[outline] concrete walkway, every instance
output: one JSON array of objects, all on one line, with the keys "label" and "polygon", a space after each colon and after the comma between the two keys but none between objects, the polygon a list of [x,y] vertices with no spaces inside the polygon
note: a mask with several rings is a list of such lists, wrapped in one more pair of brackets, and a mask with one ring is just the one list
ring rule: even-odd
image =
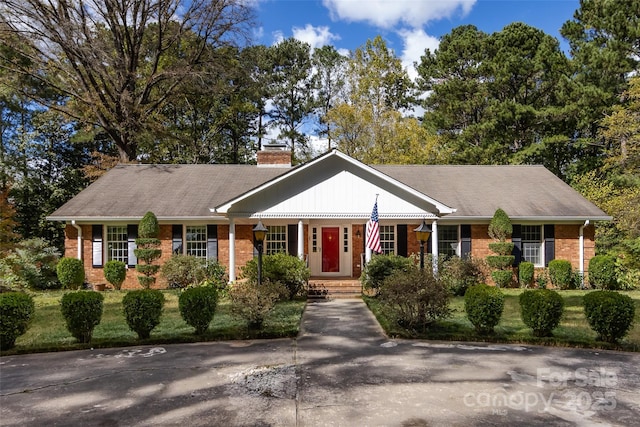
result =
[{"label": "concrete walkway", "polygon": [[0,426],[158,426],[355,426],[500,425],[638,425],[640,414],[640,354],[630,353],[508,345],[491,345],[387,339],[362,301],[353,299],[309,303],[304,315],[302,329],[298,339],[264,340],[106,349],[4,357],[0,359]]}]

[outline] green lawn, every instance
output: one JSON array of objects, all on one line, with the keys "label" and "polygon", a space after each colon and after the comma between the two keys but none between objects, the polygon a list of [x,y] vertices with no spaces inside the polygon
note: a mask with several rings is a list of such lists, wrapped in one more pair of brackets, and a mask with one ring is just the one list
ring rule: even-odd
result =
[{"label": "green lawn", "polygon": [[587,291],[559,291],[565,302],[564,314],[561,323],[553,332],[553,337],[543,338],[534,337],[530,329],[525,326],[521,319],[518,298],[522,290],[518,289],[504,289],[505,299],[505,308],[500,322],[495,329],[495,334],[490,336],[477,335],[472,324],[467,320],[464,310],[464,297],[456,297],[451,300],[452,316],[448,319],[431,326],[425,333],[412,333],[404,329],[385,318],[381,312],[379,303],[375,298],[365,297],[365,301],[388,335],[393,337],[416,338],[439,340],[480,341],[511,343],[524,343],[563,346],[588,347],[616,349],[631,351],[640,351],[640,291],[624,292],[634,300],[636,307],[636,312],[634,325],[626,337],[617,345],[613,345],[602,342],[596,342],[596,333],[591,330],[585,318],[582,303],[582,297]]},{"label": "green lawn", "polygon": [[138,341],[137,334],[129,329],[126,323],[122,308],[122,300],[126,291],[104,291],[104,310],[101,322],[94,330],[93,338],[90,344],[78,344],[67,330],[60,308],[60,302],[64,292],[59,291],[49,292],[38,292],[33,295],[36,308],[34,317],[28,331],[17,339],[15,348],[1,354],[9,354],[69,350],[78,349],[137,345],[142,344],[189,342],[235,339],[292,337],[298,334],[302,314],[306,301],[298,300],[278,303],[265,321],[262,330],[248,330],[244,321],[230,315],[228,300],[224,299],[219,302],[214,318],[204,336],[195,336],[192,328],[183,321],[179,313],[178,302],[179,291],[169,290],[163,292],[165,296],[165,303],[160,323],[151,333],[150,340]]}]

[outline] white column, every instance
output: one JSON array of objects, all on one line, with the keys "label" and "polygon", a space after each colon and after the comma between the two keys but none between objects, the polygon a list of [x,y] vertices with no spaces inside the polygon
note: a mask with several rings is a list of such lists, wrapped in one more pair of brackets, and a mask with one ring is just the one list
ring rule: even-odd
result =
[{"label": "white column", "polygon": [[367,245],[367,238],[368,234],[369,222],[367,222],[365,226],[365,235],[363,236],[365,243],[365,264],[369,262],[371,259],[372,255],[372,251]]},{"label": "white column", "polygon": [[438,267],[438,259],[439,255],[438,250],[438,232],[437,221],[433,221],[431,226],[432,230],[431,238],[432,242],[432,263],[433,273],[437,275]]},{"label": "white column", "polygon": [[229,218],[229,229],[229,282],[232,282],[236,280],[235,265],[235,223],[233,218]]},{"label": "white column", "polygon": [[299,259],[304,260],[304,230],[303,221],[299,219],[298,223],[297,232],[297,254]]}]

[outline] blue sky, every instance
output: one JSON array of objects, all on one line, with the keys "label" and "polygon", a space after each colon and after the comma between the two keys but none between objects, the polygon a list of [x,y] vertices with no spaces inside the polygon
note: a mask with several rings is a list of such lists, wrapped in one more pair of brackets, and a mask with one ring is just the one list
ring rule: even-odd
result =
[{"label": "blue sky", "polygon": [[579,6],[579,0],[359,0],[257,0],[258,27],[254,30],[254,43],[271,45],[284,38],[293,37],[308,42],[313,48],[329,44],[345,52],[355,49],[379,34],[403,61],[408,66],[419,59],[425,48],[437,49],[439,38],[448,33],[457,26],[471,24],[488,33],[499,31],[511,22],[523,22],[540,29],[559,40],[563,49],[567,51],[568,47],[558,32],[563,23],[572,18],[575,11]]}]

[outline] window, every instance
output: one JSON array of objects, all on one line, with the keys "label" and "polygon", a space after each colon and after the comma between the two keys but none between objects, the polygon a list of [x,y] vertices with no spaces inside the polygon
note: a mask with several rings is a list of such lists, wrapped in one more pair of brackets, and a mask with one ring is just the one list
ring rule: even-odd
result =
[{"label": "window", "polygon": [[445,256],[449,257],[457,255],[458,247],[458,225],[439,225],[437,231],[438,229],[438,254],[441,256]]},{"label": "window", "polygon": [[266,238],[266,254],[270,255],[282,252],[286,252],[286,232],[287,226],[283,225],[278,226],[269,226]]},{"label": "window", "polygon": [[205,224],[201,226],[186,226],[186,254],[200,258],[207,258],[207,228]]},{"label": "window", "polygon": [[345,227],[343,229],[343,252],[347,253],[349,251],[348,242],[348,229],[349,228]]},{"label": "window", "polygon": [[128,264],[128,230],[126,224],[121,226],[107,226],[107,260],[114,260],[121,261]]},{"label": "window", "polygon": [[318,248],[317,247],[317,229],[318,228],[314,227],[312,229],[312,252],[316,253]]},{"label": "window", "polygon": [[379,227],[382,253],[386,255],[395,254],[395,226],[384,225],[380,225]]},{"label": "window", "polygon": [[543,254],[542,247],[543,243],[542,226],[538,225],[523,225],[521,229],[522,245],[522,260],[531,262],[536,266],[543,266],[544,261],[542,255]]}]

